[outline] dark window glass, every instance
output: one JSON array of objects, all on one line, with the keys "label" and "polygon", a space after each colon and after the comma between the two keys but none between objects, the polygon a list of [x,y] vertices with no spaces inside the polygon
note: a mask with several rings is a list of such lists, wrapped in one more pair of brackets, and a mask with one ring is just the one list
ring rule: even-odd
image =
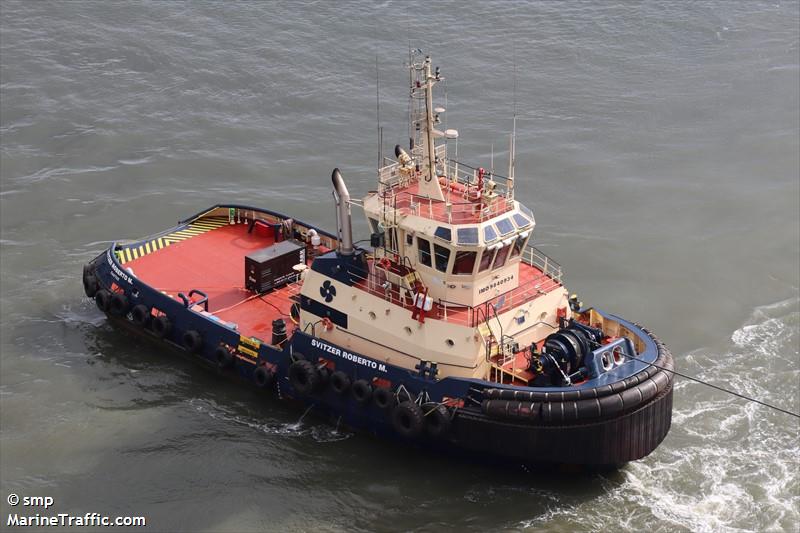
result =
[{"label": "dark window glass", "polygon": [[479,266],[479,272],[482,272],[488,269],[492,262],[492,259],[494,255],[494,250],[484,249]]},{"label": "dark window glass", "polygon": [[526,227],[530,225],[531,223],[529,219],[522,215],[518,213],[517,213],[513,215],[513,218],[517,226],[521,229]]},{"label": "dark window glass", "polygon": [[506,235],[514,231],[514,227],[509,218],[505,218],[496,222],[495,225],[499,231],[500,235]]},{"label": "dark window glass", "polygon": [[518,236],[515,240],[511,254],[512,259],[520,254],[524,247],[527,237]]},{"label": "dark window glass", "polygon": [[493,266],[493,270],[501,267],[504,265],[510,249],[512,245],[504,246],[497,252]]},{"label": "dark window glass", "polygon": [[497,238],[497,234],[493,226],[485,226],[484,229],[484,238],[485,242],[489,242],[493,241]]},{"label": "dark window glass", "polygon": [[473,271],[477,256],[477,252],[473,251],[457,251],[455,257],[453,270],[453,274],[471,274]]},{"label": "dark window glass", "polygon": [[419,258],[419,262],[424,265],[430,267],[432,264],[431,257],[430,244],[428,240],[417,237],[417,243]]},{"label": "dark window glass", "polygon": [[410,246],[413,244],[413,235],[409,234],[406,234],[406,243],[409,247]]},{"label": "dark window glass", "polygon": [[468,228],[459,228],[457,231],[457,240],[458,244],[471,245],[478,245],[478,227],[470,227]]},{"label": "dark window glass", "polygon": [[446,272],[448,266],[450,255],[450,249],[446,247],[436,244],[434,244],[434,256],[436,269],[442,272]]},{"label": "dark window glass", "polygon": [[451,228],[441,227],[440,225],[435,231],[435,236],[448,242],[450,242],[452,238]]}]

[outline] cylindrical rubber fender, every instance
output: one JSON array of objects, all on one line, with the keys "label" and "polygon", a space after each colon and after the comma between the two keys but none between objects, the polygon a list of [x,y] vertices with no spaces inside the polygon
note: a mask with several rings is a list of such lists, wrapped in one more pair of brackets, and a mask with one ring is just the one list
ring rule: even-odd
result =
[{"label": "cylindrical rubber fender", "polygon": [[297,360],[290,365],[288,373],[290,384],[295,391],[302,395],[310,394],[318,388],[320,384],[320,376],[318,371],[314,365],[309,361],[305,360]]},{"label": "cylindrical rubber fender", "polygon": [[117,292],[112,295],[109,305],[109,311],[113,314],[117,316],[124,316],[127,312],[129,308],[129,302],[127,296],[121,292]]},{"label": "cylindrical rubber fender", "polygon": [[170,319],[165,315],[160,315],[153,318],[151,322],[151,328],[157,337],[162,338],[166,338],[171,333],[172,329],[172,325]]},{"label": "cylindrical rubber fender", "polygon": [[430,402],[422,405],[422,409],[425,423],[425,429],[429,435],[437,439],[445,437],[449,431],[451,422],[450,412],[445,406],[434,402]]},{"label": "cylindrical rubber fender", "polygon": [[332,390],[337,394],[341,395],[347,392],[350,387],[351,383],[350,377],[346,373],[342,371],[334,371],[331,375],[329,381]]},{"label": "cylindrical rubber fender", "polygon": [[147,327],[150,321],[151,317],[151,313],[150,309],[146,306],[142,304],[138,304],[132,308],[131,313],[131,318],[134,323],[138,326],[143,327]]},{"label": "cylindrical rubber fender", "polygon": [[391,419],[394,430],[404,438],[413,438],[419,436],[423,429],[425,424],[423,412],[419,405],[410,401],[400,403],[392,411]]},{"label": "cylindrical rubber fender", "polygon": [[186,350],[191,353],[195,353],[199,352],[203,345],[203,339],[200,333],[195,330],[188,330],[183,333],[182,339],[182,343]]},{"label": "cylindrical rubber fender", "polygon": [[363,405],[368,403],[372,397],[373,389],[371,384],[367,381],[363,379],[359,379],[354,382],[351,387],[351,393],[354,399],[359,403]]},{"label": "cylindrical rubber fender", "polygon": [[493,418],[512,418],[534,420],[540,418],[541,405],[533,402],[529,402],[510,400],[484,400],[482,403],[482,409],[483,413]]},{"label": "cylindrical rubber fender", "polygon": [[[482,401],[482,411],[491,417],[532,420],[540,419],[546,422],[559,423],[581,420],[602,419],[616,416],[636,409],[652,400],[669,388],[673,380],[671,373],[666,370],[657,369],[657,372],[647,379],[640,371],[636,380],[629,380],[626,387],[620,382],[609,385],[600,397],[579,400],[549,401],[539,403],[515,400],[490,399]],[[659,349],[662,353],[659,358],[664,368],[672,369],[672,357],[663,345],[659,345]]]},{"label": "cylindrical rubber fender", "polygon": [[[621,381],[599,387],[577,390],[555,391],[542,392],[538,391],[525,391],[495,388],[485,390],[484,395],[489,399],[513,400],[526,402],[553,402],[599,398],[608,395],[618,393],[651,378],[654,374],[666,372],[657,367],[650,365],[636,374]],[[658,356],[653,363],[670,371],[673,367],[672,356],[663,344],[658,341],[651,335],[658,347]]]},{"label": "cylindrical rubber fender", "polygon": [[85,293],[87,297],[92,298],[94,297],[99,287],[98,281],[96,275],[92,271],[91,266],[87,264],[83,268],[83,274],[82,279]]},{"label": "cylindrical rubber fender", "polygon": [[397,402],[395,395],[388,387],[376,387],[373,392],[373,400],[375,405],[380,409],[388,409],[394,407]]},{"label": "cylindrical rubber fender", "polygon": [[103,312],[109,312],[110,304],[112,296],[108,290],[104,289],[99,289],[95,295],[95,301],[98,308]]},{"label": "cylindrical rubber fender", "polygon": [[214,351],[214,357],[216,361],[218,368],[225,369],[233,366],[235,360],[234,356],[231,352],[227,347],[222,345],[218,345]]},{"label": "cylindrical rubber fender", "polygon": [[269,386],[273,382],[274,378],[274,373],[270,371],[263,365],[256,367],[254,372],[253,377],[255,384],[260,388],[265,388]]}]

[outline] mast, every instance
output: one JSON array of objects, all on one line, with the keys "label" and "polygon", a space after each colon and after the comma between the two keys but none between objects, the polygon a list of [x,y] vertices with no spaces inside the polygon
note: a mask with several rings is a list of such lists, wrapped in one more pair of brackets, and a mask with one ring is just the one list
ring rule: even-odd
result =
[{"label": "mast", "polygon": [[434,135],[433,85],[439,80],[438,71],[436,75],[431,74],[431,61],[430,56],[426,56],[423,67],[425,98],[425,120],[423,126],[422,136],[425,144],[424,151],[427,162],[423,171],[423,179],[421,180],[419,189],[421,194],[426,195],[435,200],[444,201],[445,199],[438,181],[436,174],[436,163]]}]

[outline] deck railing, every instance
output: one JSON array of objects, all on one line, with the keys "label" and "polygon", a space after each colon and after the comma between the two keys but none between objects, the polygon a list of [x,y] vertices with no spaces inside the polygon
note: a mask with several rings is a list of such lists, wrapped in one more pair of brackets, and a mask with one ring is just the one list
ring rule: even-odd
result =
[{"label": "deck railing", "polygon": [[[538,271],[538,274],[524,284],[504,293],[498,295],[483,303],[473,306],[464,305],[440,299],[436,301],[434,307],[426,316],[435,319],[475,327],[486,317],[512,309],[550,292],[562,284],[562,267],[535,247],[529,245],[523,253],[522,262]],[[367,271],[353,273],[362,288],[372,294],[383,298],[389,302],[413,310],[413,303],[409,297],[411,289],[389,281],[383,274],[378,272],[373,262]]]},{"label": "deck railing", "polygon": [[379,170],[379,192],[384,200],[384,208],[403,215],[415,215],[451,224],[472,223],[490,219],[511,210],[514,206],[512,189],[508,185],[508,178],[495,174],[486,173],[483,179],[485,184],[491,180],[494,185],[493,198],[485,198],[478,186],[480,169],[446,158],[446,145],[439,145],[436,150],[438,159],[444,162],[444,203],[424,196],[401,190],[419,181],[422,176],[414,170],[402,172],[399,162],[384,158],[386,165]]}]

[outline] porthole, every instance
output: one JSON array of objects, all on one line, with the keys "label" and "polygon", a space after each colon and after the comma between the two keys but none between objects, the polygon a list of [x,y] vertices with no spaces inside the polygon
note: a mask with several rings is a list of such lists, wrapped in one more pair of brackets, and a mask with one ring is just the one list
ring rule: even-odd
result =
[{"label": "porthole", "polygon": [[454,342],[452,339],[448,339],[445,341],[448,347],[453,347],[455,343]]},{"label": "porthole", "polygon": [[406,333],[406,334],[410,335],[412,334],[412,330],[409,326],[405,326],[404,329],[404,330]]},{"label": "porthole", "polygon": [[368,314],[371,320],[375,320],[376,318],[376,314],[372,311],[371,310]]}]

